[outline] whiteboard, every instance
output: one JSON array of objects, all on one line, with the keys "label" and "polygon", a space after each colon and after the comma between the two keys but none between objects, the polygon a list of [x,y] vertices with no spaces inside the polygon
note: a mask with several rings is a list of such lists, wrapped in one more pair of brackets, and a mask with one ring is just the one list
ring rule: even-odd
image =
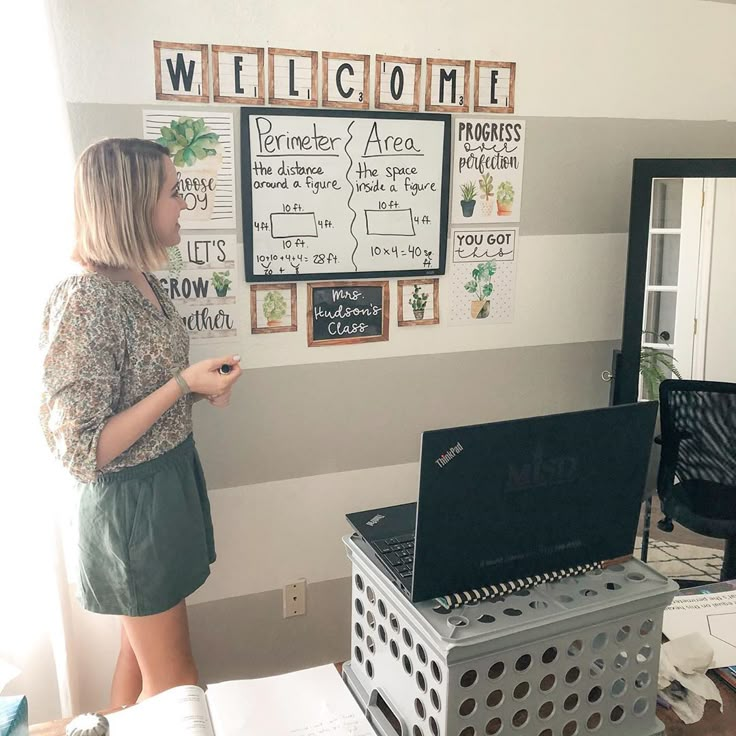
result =
[{"label": "whiteboard", "polygon": [[241,114],[242,187],[246,281],[272,281],[445,274],[451,136],[449,115],[341,110],[337,111],[260,108],[243,108]]}]

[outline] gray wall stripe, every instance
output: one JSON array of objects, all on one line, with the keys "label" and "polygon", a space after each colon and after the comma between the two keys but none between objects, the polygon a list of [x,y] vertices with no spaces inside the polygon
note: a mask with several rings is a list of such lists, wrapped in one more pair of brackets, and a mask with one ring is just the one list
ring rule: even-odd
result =
[{"label": "gray wall stripe", "polygon": [[[589,234],[627,232],[632,162],[634,158],[681,157],[736,157],[736,123],[718,122],[591,118],[528,117],[520,235]],[[133,137],[142,135],[142,109],[167,107],[153,102],[145,106],[68,103],[74,150],[77,155],[89,144],[104,137]],[[189,106],[198,109],[233,110],[237,129],[239,119],[238,108],[229,106]],[[242,217],[238,200],[238,232],[242,233]],[[182,104],[169,107],[173,110],[187,109],[187,104]]]},{"label": "gray wall stripe", "polygon": [[610,366],[614,342],[596,342],[425,355],[248,370],[234,392],[229,409],[212,412],[195,405],[195,433],[210,489],[215,489],[419,461],[420,433],[424,430],[598,406],[608,404],[608,385],[601,381],[600,372]]},{"label": "gray wall stripe", "polygon": [[344,661],[350,657],[351,613],[351,577],[308,584],[306,616],[283,619],[282,614],[282,590],[277,590],[188,606],[189,623],[194,656],[198,666],[201,682],[209,683],[229,680],[263,677],[325,664]]}]

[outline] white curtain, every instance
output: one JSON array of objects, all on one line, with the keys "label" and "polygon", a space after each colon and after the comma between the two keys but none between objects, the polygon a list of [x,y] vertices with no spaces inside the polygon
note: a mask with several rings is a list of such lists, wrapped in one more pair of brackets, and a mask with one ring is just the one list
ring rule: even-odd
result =
[{"label": "white curtain", "polygon": [[2,317],[2,445],[2,474],[0,478],[0,658],[16,666],[22,672],[2,693],[28,695],[31,722],[71,715],[75,704],[68,592],[56,512],[61,505],[68,482],[50,458],[41,436],[37,418],[39,361],[37,346],[42,308],[53,284],[66,273],[72,240],[72,149],[48,7],[44,0],[27,0],[13,4],[13,12],[4,18],[4,76],[2,112],[0,116],[0,238]]}]

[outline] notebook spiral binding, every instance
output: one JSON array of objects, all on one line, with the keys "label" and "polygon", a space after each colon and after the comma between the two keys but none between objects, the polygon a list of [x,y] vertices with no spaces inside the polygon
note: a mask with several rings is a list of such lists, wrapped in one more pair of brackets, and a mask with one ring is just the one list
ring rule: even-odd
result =
[{"label": "notebook spiral binding", "polygon": [[474,589],[436,598],[436,602],[443,610],[451,610],[467,604],[472,604],[510,594],[520,590],[527,589],[543,583],[548,583],[603,568],[604,562],[587,563],[556,571],[536,575],[520,579]]}]

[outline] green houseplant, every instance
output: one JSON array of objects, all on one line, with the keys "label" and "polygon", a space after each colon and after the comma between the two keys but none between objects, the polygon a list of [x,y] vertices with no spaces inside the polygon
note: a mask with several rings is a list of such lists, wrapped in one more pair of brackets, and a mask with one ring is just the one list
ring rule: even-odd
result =
[{"label": "green houseplant", "polygon": [[476,201],[475,199],[477,192],[476,185],[472,182],[466,182],[460,186],[462,197],[460,202],[462,211],[464,217],[472,217]]},{"label": "green houseplant", "polygon": [[472,280],[467,282],[464,286],[465,290],[477,298],[471,302],[471,315],[473,319],[487,318],[490,312],[490,304],[489,299],[493,290],[492,278],[496,271],[496,264],[494,260],[489,262],[479,263],[471,272]]},{"label": "green houseplant", "polygon": [[514,196],[514,189],[510,181],[504,181],[499,184],[496,195],[497,207],[497,212],[499,216],[504,216],[511,215]]},{"label": "green houseplant", "polygon": [[[679,379],[683,378],[675,364],[676,360],[670,353],[664,350],[648,346],[642,346],[640,354],[640,365],[639,369],[642,380],[642,399],[657,399],[659,394],[659,386],[661,382],[672,375]],[[652,336],[657,340],[662,336],[652,331],[645,331],[641,334]]]},{"label": "green houseplant", "polygon": [[264,298],[262,308],[263,314],[267,322],[268,326],[274,326],[280,324],[287,311],[287,304],[282,294],[277,291],[269,291]]},{"label": "green houseplant", "polygon": [[162,136],[155,141],[168,149],[175,165],[179,167],[193,166],[197,161],[216,156],[218,152],[216,147],[219,141],[219,135],[208,130],[203,118],[194,119],[189,117],[182,117],[177,120],[172,120],[169,126],[163,126],[160,130]]},{"label": "green houseplant", "polygon": [[419,284],[415,284],[411,296],[410,294],[409,302],[416,320],[424,320],[424,312],[428,299],[428,293],[421,291]]},{"label": "green houseplant", "polygon": [[493,213],[493,177],[488,173],[482,175],[481,179],[479,181],[480,190],[483,196],[481,204],[481,211],[484,216],[491,216]]},{"label": "green houseplant", "polygon": [[212,282],[218,297],[225,297],[227,294],[232,281],[228,278],[229,274],[229,270],[222,272],[213,272],[212,277]]}]

